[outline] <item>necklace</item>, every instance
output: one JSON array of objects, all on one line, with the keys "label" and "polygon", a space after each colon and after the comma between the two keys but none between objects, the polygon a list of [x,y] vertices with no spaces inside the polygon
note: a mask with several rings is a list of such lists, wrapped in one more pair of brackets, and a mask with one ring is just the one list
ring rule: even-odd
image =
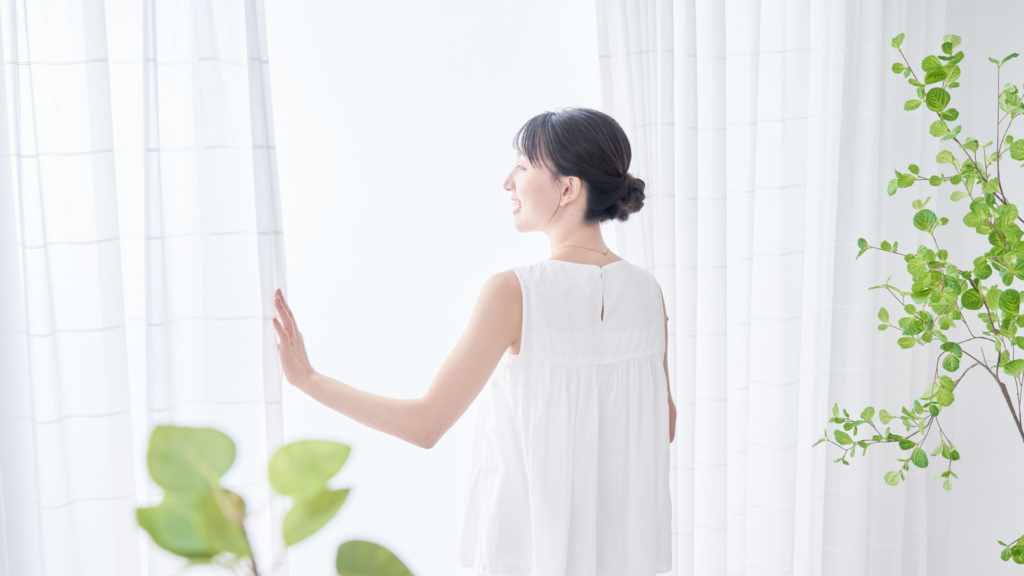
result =
[{"label": "necklace", "polygon": [[606,251],[602,252],[599,250],[597,250],[580,246],[573,246],[567,245],[559,248],[552,252],[553,257],[554,253],[563,248],[568,247],[577,247],[586,249],[599,252],[600,253],[604,255],[607,255],[610,250],[610,249]]}]

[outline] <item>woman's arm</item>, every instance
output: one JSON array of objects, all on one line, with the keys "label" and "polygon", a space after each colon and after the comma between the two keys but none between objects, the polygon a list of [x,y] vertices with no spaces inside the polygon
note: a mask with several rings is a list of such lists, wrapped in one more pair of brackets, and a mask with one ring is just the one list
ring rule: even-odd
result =
[{"label": "woman's arm", "polygon": [[365,425],[427,449],[431,448],[465,412],[487,382],[504,352],[521,335],[522,295],[518,279],[513,271],[509,270],[494,275],[485,282],[475,306],[468,326],[423,396],[413,399],[391,398],[363,391],[321,374],[304,365],[305,351],[291,312],[283,300],[277,304],[282,320],[280,326],[275,317],[275,325],[282,340],[279,346],[287,379],[293,384],[321,403]]}]

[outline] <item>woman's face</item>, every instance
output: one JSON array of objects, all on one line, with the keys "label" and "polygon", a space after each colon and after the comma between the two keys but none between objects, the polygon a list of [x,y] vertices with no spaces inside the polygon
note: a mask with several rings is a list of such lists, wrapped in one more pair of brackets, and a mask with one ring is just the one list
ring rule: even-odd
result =
[{"label": "woman's face", "polygon": [[556,210],[559,202],[559,185],[552,180],[550,173],[544,166],[532,166],[527,157],[517,152],[513,168],[504,183],[504,189],[511,192],[511,210],[513,214],[515,228],[521,232],[542,230]]}]

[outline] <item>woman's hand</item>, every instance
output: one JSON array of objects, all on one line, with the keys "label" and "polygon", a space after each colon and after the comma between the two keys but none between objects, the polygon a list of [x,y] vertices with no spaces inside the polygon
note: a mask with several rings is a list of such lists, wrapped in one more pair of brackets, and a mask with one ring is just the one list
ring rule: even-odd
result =
[{"label": "woman's hand", "polygon": [[275,293],[275,306],[281,321],[276,317],[272,320],[279,337],[278,349],[285,376],[289,383],[303,390],[317,373],[312,367],[307,357],[302,334],[298,329],[292,312],[284,300],[281,290],[277,289]]}]

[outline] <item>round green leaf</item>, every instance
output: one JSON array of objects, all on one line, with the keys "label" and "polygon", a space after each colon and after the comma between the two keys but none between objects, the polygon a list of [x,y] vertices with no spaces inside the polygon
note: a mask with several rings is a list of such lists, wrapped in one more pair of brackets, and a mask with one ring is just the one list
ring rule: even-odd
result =
[{"label": "round green leaf", "polygon": [[938,119],[933,122],[929,127],[929,134],[936,137],[941,137],[945,135],[949,132],[948,126],[944,120]]},{"label": "round green leaf", "polygon": [[924,81],[926,85],[935,83],[943,81],[947,78],[947,70],[944,68],[940,68],[931,71],[926,74]]},{"label": "round green leaf", "polygon": [[936,394],[936,399],[940,405],[945,406],[949,406],[953,403],[954,399],[953,391],[945,388],[940,388]]},{"label": "round green leaf", "polygon": [[966,290],[961,297],[961,302],[964,308],[971,310],[977,310],[983,307],[984,301],[980,293],[974,289]]},{"label": "round green leaf", "polygon": [[221,508],[214,492],[165,492],[164,499],[159,506],[137,509],[136,515],[139,525],[147,531],[157,545],[177,555],[188,558],[191,563],[202,563],[222,552],[231,552],[239,556],[252,555],[242,527],[225,516],[225,509],[233,515],[244,517],[244,501],[236,494],[228,490],[220,490],[223,499]]},{"label": "round green leaf", "polygon": [[312,535],[333,518],[346,499],[350,489],[342,489],[340,490],[325,490],[307,499],[296,501],[292,508],[288,511],[282,524],[282,529],[285,543],[290,546],[295,544]]},{"label": "round green leaf", "polygon": [[950,94],[944,89],[940,87],[934,87],[928,91],[925,100],[927,106],[930,110],[938,112],[944,110],[950,101]]},{"label": "round green leaf", "polygon": [[927,72],[931,71],[936,69],[943,68],[943,64],[937,57],[933,55],[929,55],[923,59],[921,69]]},{"label": "round green leaf", "polygon": [[950,372],[955,372],[959,368],[960,360],[955,355],[951,354],[947,354],[944,358],[942,364],[943,368]]},{"label": "round green leaf", "polygon": [[1020,301],[1020,293],[1014,289],[1007,289],[999,296],[999,308],[1009,316],[1014,316],[1019,313]]},{"label": "round green leaf", "polygon": [[837,442],[841,445],[849,445],[853,443],[853,441],[851,437],[843,431],[839,430],[835,430],[834,435]]},{"label": "round green leaf", "polygon": [[337,554],[336,565],[337,573],[341,576],[413,576],[411,571],[389,550],[377,544],[371,542],[358,540],[350,540],[340,545]]},{"label": "round green leaf", "polygon": [[1020,375],[1024,370],[1024,360],[1018,359],[1006,363],[1004,367],[1004,371],[1011,376],[1016,377]]},{"label": "round green leaf", "polygon": [[235,445],[229,437],[220,431],[210,428],[195,428],[160,425],[152,431],[147,457],[148,468],[151,476],[156,484],[169,491],[208,491],[219,485],[219,479],[231,466],[235,457]]},{"label": "round green leaf", "polygon": [[914,226],[920,230],[927,232],[932,230],[938,222],[938,218],[935,213],[928,209],[923,209],[916,213],[913,220]]},{"label": "round green leaf", "polygon": [[901,348],[905,349],[912,348],[916,343],[916,339],[910,336],[906,336],[898,339],[898,344]]},{"label": "round green leaf", "polygon": [[901,480],[901,471],[897,470],[895,471],[887,472],[884,476],[885,481],[887,485],[894,486],[898,485]]},{"label": "round green leaf", "polygon": [[911,455],[911,462],[915,465],[921,468],[927,467],[928,463],[928,457],[924,450],[919,447],[914,449]]},{"label": "round green leaf", "polygon": [[283,446],[275,452],[269,464],[269,478],[271,486],[279,493],[301,499],[317,494],[325,489],[326,483],[341,469],[350,453],[350,446],[336,442],[317,440],[303,440]]}]

